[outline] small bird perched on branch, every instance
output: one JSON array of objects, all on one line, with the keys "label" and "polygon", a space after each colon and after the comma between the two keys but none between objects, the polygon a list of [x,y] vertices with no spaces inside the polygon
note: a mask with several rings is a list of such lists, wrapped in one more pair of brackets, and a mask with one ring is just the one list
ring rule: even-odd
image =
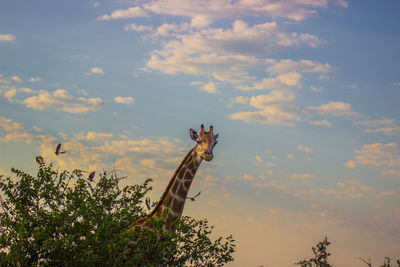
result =
[{"label": "small bird perched on branch", "polygon": [[89,182],[90,181],[93,181],[95,175],[95,171],[94,171],[90,173],[88,177]]},{"label": "small bird perched on branch", "polygon": [[63,154],[67,152],[68,151],[60,151],[61,149],[62,144],[60,143],[59,143],[56,148],[55,155],[59,156],[57,155],[62,154]]},{"label": "small bird perched on branch", "polygon": [[151,210],[150,200],[151,199],[147,197],[145,201],[145,203],[147,207],[148,210]]},{"label": "small bird perched on branch", "polygon": [[200,195],[201,191],[199,191],[199,192],[196,196],[192,197],[188,197],[186,198],[192,200],[190,201],[195,201],[195,197],[196,198]]}]

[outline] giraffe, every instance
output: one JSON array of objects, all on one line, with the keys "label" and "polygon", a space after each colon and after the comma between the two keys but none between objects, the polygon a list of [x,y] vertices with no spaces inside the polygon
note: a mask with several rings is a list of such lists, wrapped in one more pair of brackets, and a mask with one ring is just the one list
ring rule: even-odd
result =
[{"label": "giraffe", "polygon": [[217,142],[218,134],[213,134],[213,126],[210,126],[208,133],[204,129],[204,125],[202,123],[199,135],[195,130],[190,129],[190,138],[195,141],[196,145],[189,151],[180,164],[173,175],[159,201],[152,211],[147,215],[139,219],[131,225],[130,230],[134,230],[138,226],[143,227],[151,217],[161,218],[165,221],[166,230],[172,231],[171,222],[172,222],[182,215],[182,214],[189,189],[196,173],[203,159],[210,162],[213,158],[213,149]]}]

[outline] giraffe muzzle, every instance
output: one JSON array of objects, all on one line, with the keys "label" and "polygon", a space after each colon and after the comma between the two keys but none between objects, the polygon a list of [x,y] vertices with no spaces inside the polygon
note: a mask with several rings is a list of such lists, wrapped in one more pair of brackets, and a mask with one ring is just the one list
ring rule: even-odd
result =
[{"label": "giraffe muzzle", "polygon": [[205,151],[203,156],[204,160],[209,161],[211,161],[213,158],[213,153],[211,152]]}]

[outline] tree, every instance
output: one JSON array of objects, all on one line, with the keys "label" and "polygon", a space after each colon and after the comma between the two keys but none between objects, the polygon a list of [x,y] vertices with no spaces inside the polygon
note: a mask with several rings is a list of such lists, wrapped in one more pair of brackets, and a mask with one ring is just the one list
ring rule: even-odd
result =
[{"label": "tree", "polygon": [[[396,265],[391,265],[391,259],[389,257],[385,257],[384,260],[384,261],[383,265],[378,266],[381,267],[389,267],[393,266],[393,267]],[[396,262],[398,267],[400,267],[400,260],[397,260]]]},{"label": "tree", "polygon": [[[327,248],[330,244],[330,241],[329,243],[326,236],[325,239],[317,244],[317,246],[312,248],[314,255],[314,257],[308,260],[303,260],[294,264],[299,265],[302,267],[332,267],[332,265],[328,263],[328,258],[331,254],[327,252]],[[379,265],[379,267],[395,267],[395,265],[391,265],[391,261],[390,258],[386,257],[385,256],[383,265]],[[364,262],[367,266],[372,267],[372,263],[371,263],[370,259],[366,260],[361,258],[357,258],[360,260]],[[400,260],[396,261],[398,267],[400,267]]]},{"label": "tree", "polygon": [[333,266],[328,263],[328,258],[331,254],[327,252],[327,248],[330,243],[330,241],[329,243],[326,236],[325,239],[317,244],[317,246],[312,248],[314,255],[314,257],[309,259],[310,260],[303,260],[299,262],[296,263],[296,265],[300,265],[302,267],[329,267]]},{"label": "tree", "polygon": [[[381,267],[393,267],[391,266],[395,267],[395,265],[391,265],[391,259],[389,257],[385,257],[384,259],[384,263],[381,265],[378,266]],[[361,258],[357,258],[360,260],[364,262],[367,266],[372,267],[372,264],[370,259],[366,260]],[[396,262],[398,267],[400,267],[400,260],[397,260]]]},{"label": "tree", "polygon": [[183,217],[175,222],[176,232],[164,232],[163,221],[154,219],[152,227],[133,231],[128,230],[132,222],[145,214],[141,205],[146,194],[151,190],[150,178],[141,185],[133,185],[120,188],[119,183],[121,179],[104,171],[97,182],[88,180],[80,170],[58,172],[54,170],[52,165],[46,165],[42,157],[37,157],[38,173],[34,176],[13,168],[14,179],[0,176],[0,188],[2,192],[0,220],[0,262],[2,266],[62,266],[66,265],[91,266],[157,265],[162,264],[173,266],[195,265],[218,266],[233,260],[232,256],[235,246],[233,237],[219,238],[212,241],[209,236],[213,230],[206,220],[198,220],[188,217]]}]

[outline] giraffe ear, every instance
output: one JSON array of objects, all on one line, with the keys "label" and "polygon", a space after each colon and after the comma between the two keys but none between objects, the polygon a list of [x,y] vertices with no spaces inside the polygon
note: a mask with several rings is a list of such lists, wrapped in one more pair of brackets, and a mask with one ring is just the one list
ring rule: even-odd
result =
[{"label": "giraffe ear", "polygon": [[218,132],[215,136],[214,134],[214,138],[217,139],[218,139],[219,134]]},{"label": "giraffe ear", "polygon": [[191,139],[197,142],[198,141],[197,138],[198,140],[198,135],[196,131],[192,129],[190,129],[190,135]]}]

